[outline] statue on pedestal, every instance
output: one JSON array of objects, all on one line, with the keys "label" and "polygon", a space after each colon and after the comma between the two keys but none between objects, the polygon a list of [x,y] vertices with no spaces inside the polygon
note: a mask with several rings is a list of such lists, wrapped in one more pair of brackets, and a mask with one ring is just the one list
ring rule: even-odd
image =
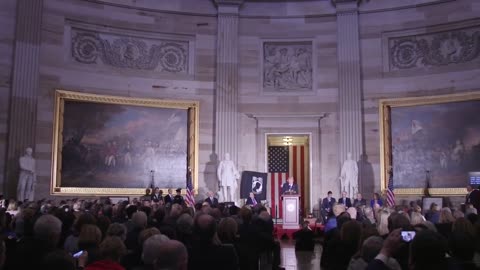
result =
[{"label": "statue on pedestal", "polygon": [[357,163],[352,157],[352,153],[348,152],[350,153],[347,153],[347,160],[344,161],[341,171],[340,179],[341,183],[341,192],[345,191],[346,192],[348,197],[350,198],[354,198],[356,193],[358,192],[358,168]]},{"label": "statue on pedestal", "polygon": [[32,155],[33,151],[29,146],[25,151],[25,155],[19,158],[19,162],[20,168],[20,172],[17,189],[17,200],[22,202],[26,199],[29,201],[33,201],[34,196],[34,192],[36,181],[36,175],[35,160]]},{"label": "statue on pedestal", "polygon": [[237,186],[238,187],[237,181],[240,177],[240,173],[239,173],[230,157],[229,153],[226,153],[224,159],[220,163],[217,169],[217,174],[219,181],[220,190],[222,194],[221,198],[222,197],[224,201],[236,201]]}]

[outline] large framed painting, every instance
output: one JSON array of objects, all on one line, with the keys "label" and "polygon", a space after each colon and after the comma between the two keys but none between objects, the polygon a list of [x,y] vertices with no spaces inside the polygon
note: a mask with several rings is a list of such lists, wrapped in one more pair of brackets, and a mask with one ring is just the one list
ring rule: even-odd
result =
[{"label": "large framed painting", "polygon": [[55,94],[55,111],[53,145],[53,157],[51,193],[55,195],[137,195],[144,194],[146,187],[175,188],[186,188],[187,176],[192,178],[194,189],[197,185],[198,165],[198,116],[199,104],[195,101],[149,99],[99,95],[57,90]]},{"label": "large framed painting", "polygon": [[396,194],[413,195],[420,195],[427,192],[431,195],[463,195],[467,193],[465,188],[469,183],[469,173],[480,171],[480,91],[459,94],[380,100],[381,160],[381,187],[383,191],[388,185],[390,169],[393,173],[393,184]]}]

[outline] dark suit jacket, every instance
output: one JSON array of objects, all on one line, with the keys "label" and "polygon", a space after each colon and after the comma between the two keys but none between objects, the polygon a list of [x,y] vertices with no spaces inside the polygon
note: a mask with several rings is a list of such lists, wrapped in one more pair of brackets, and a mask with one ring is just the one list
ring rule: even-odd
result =
[{"label": "dark suit jacket", "polygon": [[288,183],[284,183],[282,187],[282,194],[284,194],[289,191],[293,192],[290,194],[299,194],[298,191],[298,185],[294,183],[293,183],[291,188],[290,188]]},{"label": "dark suit jacket", "polygon": [[162,196],[160,194],[156,195],[158,194],[155,194],[151,195],[151,200],[153,201],[154,200],[158,200],[158,201],[162,200]]},{"label": "dark suit jacket", "polygon": [[366,199],[364,199],[362,198],[361,200],[355,199],[353,205],[354,207],[365,206],[366,206]]},{"label": "dark suit jacket", "polygon": [[352,206],[351,201],[351,199],[347,197],[346,199],[345,197],[345,203],[343,197],[342,197],[340,198],[339,198],[338,202],[339,204],[343,204],[348,208]]},{"label": "dark suit jacket", "polygon": [[183,196],[179,195],[175,195],[175,196],[172,203],[174,204],[178,204],[183,205],[183,201],[184,202]]},{"label": "dark suit jacket", "polygon": [[211,197],[207,197],[204,201],[208,203],[210,203],[208,204],[212,207],[217,207],[218,205],[218,199],[214,197],[213,196],[213,201],[209,198]]},{"label": "dark suit jacket", "polygon": [[[248,197],[246,201],[246,205],[254,205],[252,198]],[[255,199],[257,204],[260,203],[255,197]]]},{"label": "dark suit jacket", "polygon": [[164,202],[165,204],[169,203],[172,204],[173,202],[173,194],[171,197],[167,194],[164,198]]},{"label": "dark suit jacket", "polygon": [[331,210],[333,205],[336,201],[336,199],[332,197],[329,203],[328,198],[324,198],[322,201],[322,208],[323,210],[327,209],[327,208]]},{"label": "dark suit jacket", "polygon": [[478,189],[474,189],[468,194],[467,195],[466,199],[466,203],[472,204],[478,210],[480,207],[480,192]]}]

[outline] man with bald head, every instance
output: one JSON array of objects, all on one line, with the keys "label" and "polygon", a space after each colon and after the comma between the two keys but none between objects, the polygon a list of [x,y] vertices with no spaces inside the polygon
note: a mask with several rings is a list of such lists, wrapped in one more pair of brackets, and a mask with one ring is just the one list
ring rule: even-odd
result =
[{"label": "man with bald head", "polygon": [[206,265],[209,270],[213,270],[217,269],[221,270],[226,269],[238,269],[238,258],[233,245],[218,243],[218,240],[214,241],[217,228],[216,220],[211,216],[206,214],[202,214],[197,216],[194,222],[194,230],[193,235],[195,237],[191,246],[188,251],[189,256],[188,261],[188,270],[205,269]]},{"label": "man with bald head", "polygon": [[187,260],[188,262],[188,255],[187,250],[183,243],[176,240],[167,240],[160,245],[157,250],[157,258],[155,262],[154,269],[157,270],[186,270],[188,265]]}]

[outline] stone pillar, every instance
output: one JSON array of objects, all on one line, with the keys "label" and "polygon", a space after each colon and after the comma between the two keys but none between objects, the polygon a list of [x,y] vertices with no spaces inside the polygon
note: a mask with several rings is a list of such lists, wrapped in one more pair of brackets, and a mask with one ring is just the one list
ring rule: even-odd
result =
[{"label": "stone pillar", "polygon": [[12,77],[12,86],[10,107],[9,112],[8,141],[5,192],[7,198],[16,196],[16,188],[19,171],[18,159],[23,153],[26,147],[31,146],[34,150],[35,146],[36,116],[37,112],[37,95],[39,87],[39,63],[41,36],[41,32],[43,0],[17,0],[16,30],[14,59]]},{"label": "stone pillar", "polygon": [[[354,159],[358,161],[363,152],[362,110],[362,96],[360,68],[360,48],[358,16],[358,4],[357,0],[336,0],[337,26],[337,52],[339,91],[339,128],[340,136],[339,157],[341,162],[346,161],[348,151],[352,153]],[[359,186],[361,190],[361,181],[359,178]]]},{"label": "stone pillar", "polygon": [[223,160],[225,153],[230,153],[231,158],[238,167],[238,134],[239,116],[237,111],[238,105],[238,23],[239,8],[244,0],[215,0],[218,7],[217,45],[215,99],[215,150],[219,160]]}]

